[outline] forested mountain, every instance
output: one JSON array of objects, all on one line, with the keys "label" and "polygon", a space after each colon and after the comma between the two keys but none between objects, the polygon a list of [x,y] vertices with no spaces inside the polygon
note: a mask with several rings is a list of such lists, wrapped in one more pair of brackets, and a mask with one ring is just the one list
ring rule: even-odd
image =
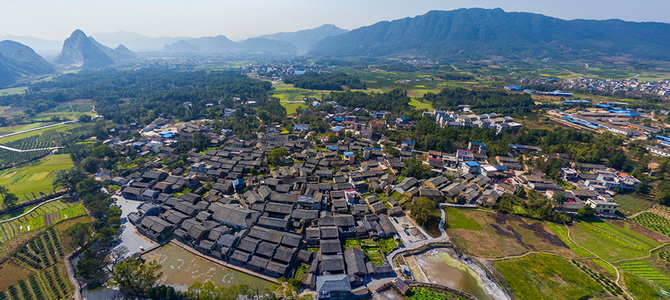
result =
[{"label": "forested mountain", "polygon": [[340,35],[349,31],[330,24],[326,24],[319,27],[311,29],[297,31],[295,32],[284,32],[259,36],[259,38],[264,38],[270,40],[283,41],[292,44],[298,48],[298,54],[305,54],[317,43],[327,37]]},{"label": "forested mountain", "polygon": [[0,86],[5,86],[14,83],[20,78],[51,73],[55,71],[54,67],[36,53],[29,47],[13,41],[0,41]]},{"label": "forested mountain", "polygon": [[363,27],[341,35],[327,38],[316,44],[310,54],[321,56],[413,56],[450,59],[525,58],[563,57],[567,58],[617,56],[627,56],[648,59],[670,60],[670,24],[662,23],[640,23],[611,20],[598,21],[590,20],[574,20],[568,21],[542,15],[529,13],[509,13],[499,9],[461,9],[450,11],[433,11],[421,16],[377,23],[371,26]]},{"label": "forested mountain", "polygon": [[120,45],[117,49],[110,48],[99,43],[94,39],[87,36],[82,30],[75,30],[69,38],[65,40],[62,51],[55,61],[58,66],[66,68],[96,68],[108,66],[126,60],[134,58],[135,54],[124,46]]}]

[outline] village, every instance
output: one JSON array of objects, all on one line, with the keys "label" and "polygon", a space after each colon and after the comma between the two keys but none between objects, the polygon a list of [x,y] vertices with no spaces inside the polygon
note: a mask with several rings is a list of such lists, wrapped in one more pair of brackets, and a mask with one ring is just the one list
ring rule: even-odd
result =
[{"label": "village", "polygon": [[[571,167],[561,169],[562,186],[519,161],[552,156],[534,146],[512,144],[509,155],[487,156],[487,144],[470,141],[467,148],[451,153],[417,151],[413,141],[394,142],[376,133],[379,128],[406,129],[416,124],[382,111],[370,111],[367,118],[346,110],[339,113],[322,115],[323,120],[330,125],[330,131],[341,139],[331,143],[327,137],[315,138],[308,124],[296,125],[290,130],[282,130],[279,124],[270,124],[265,132],[258,132],[256,139],[240,140],[229,130],[214,131],[210,119],[177,124],[161,117],[144,128],[115,128],[116,131],[138,131],[142,136],[129,140],[110,139],[103,142],[121,153],[134,153],[149,160],[148,169],[135,172],[125,177],[111,177],[105,169],[98,174],[101,181],[121,187],[117,193],[125,199],[144,201],[128,218],[141,234],[158,243],[176,240],[202,254],[223,261],[229,266],[263,278],[292,278],[301,267],[307,271],[302,284],[316,291],[320,298],[366,296],[373,287],[393,283],[397,287],[406,287],[400,278],[413,278],[409,268],[392,260],[390,255],[431,243],[449,241],[445,235],[442,239],[430,235],[408,212],[408,205],[421,198],[460,208],[492,207],[504,194],[514,195],[520,190],[535,190],[555,203],[555,211],[573,215],[587,206],[603,217],[616,219],[618,206],[613,197],[617,193],[635,190],[640,181],[628,174],[599,164],[571,163]],[[472,126],[501,131],[522,126],[511,118],[494,114],[474,115],[466,110],[458,113],[441,111],[423,112],[441,126]],[[185,165],[168,171],[163,163],[179,158],[175,147],[182,139],[193,139],[195,135],[204,136],[209,142],[211,150],[189,152]],[[401,175],[408,161],[416,158],[436,175],[428,180]]]}]

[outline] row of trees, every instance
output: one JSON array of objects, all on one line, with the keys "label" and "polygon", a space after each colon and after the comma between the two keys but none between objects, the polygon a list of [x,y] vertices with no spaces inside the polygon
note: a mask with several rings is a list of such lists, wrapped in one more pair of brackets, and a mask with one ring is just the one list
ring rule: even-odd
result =
[{"label": "row of trees", "polygon": [[344,73],[326,73],[308,72],[302,75],[298,75],[290,76],[284,79],[284,83],[294,84],[294,86],[305,89],[322,90],[332,90],[343,91],[345,86],[351,89],[365,89],[366,85],[359,78],[348,75]]}]

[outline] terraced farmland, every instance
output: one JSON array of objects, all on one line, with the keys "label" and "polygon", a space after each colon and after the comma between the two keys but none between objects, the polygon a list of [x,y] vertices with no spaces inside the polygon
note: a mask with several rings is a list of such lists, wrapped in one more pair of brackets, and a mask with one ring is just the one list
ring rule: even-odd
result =
[{"label": "terraced farmland", "polygon": [[68,202],[57,200],[41,206],[32,212],[20,218],[0,224],[0,244],[4,243],[11,239],[18,234],[39,229],[59,221],[83,215],[85,215],[85,211],[83,205],[78,202]]},{"label": "terraced farmland", "polygon": [[645,212],[640,214],[634,218],[630,219],[633,222],[641,225],[663,234],[670,237],[670,220],[663,217],[654,213],[649,212]]},{"label": "terraced farmland", "polygon": [[64,250],[59,235],[52,226],[32,240],[13,255],[4,265],[10,264],[30,271],[31,273],[26,277],[21,279],[16,283],[11,285],[4,291],[0,291],[0,299],[15,299],[19,300],[28,299],[66,299],[71,293],[71,287],[64,271],[62,262],[64,254]]},{"label": "terraced farmland", "polygon": [[665,274],[653,266],[650,262],[641,260],[639,261],[634,261],[621,263],[616,266],[631,273],[639,276],[648,280],[656,282],[665,286],[670,286],[670,278]]}]

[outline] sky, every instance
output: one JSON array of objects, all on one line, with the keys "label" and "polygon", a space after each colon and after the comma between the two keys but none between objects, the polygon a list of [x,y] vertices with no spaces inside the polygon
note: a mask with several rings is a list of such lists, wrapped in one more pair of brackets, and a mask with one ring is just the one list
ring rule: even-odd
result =
[{"label": "sky", "polygon": [[257,35],[279,32],[288,32],[317,27],[324,24],[333,24],[344,29],[354,29],[381,21],[421,15],[431,10],[447,10],[472,7],[494,8],[499,7],[507,11],[530,12],[566,19],[621,19],[629,21],[650,21],[670,23],[670,0],[449,0],[206,0],[0,0],[0,35],[30,36],[53,40],[64,40],[76,28],[82,29],[88,34],[130,31],[153,37],[192,37],[225,35],[233,39],[241,39]]}]

